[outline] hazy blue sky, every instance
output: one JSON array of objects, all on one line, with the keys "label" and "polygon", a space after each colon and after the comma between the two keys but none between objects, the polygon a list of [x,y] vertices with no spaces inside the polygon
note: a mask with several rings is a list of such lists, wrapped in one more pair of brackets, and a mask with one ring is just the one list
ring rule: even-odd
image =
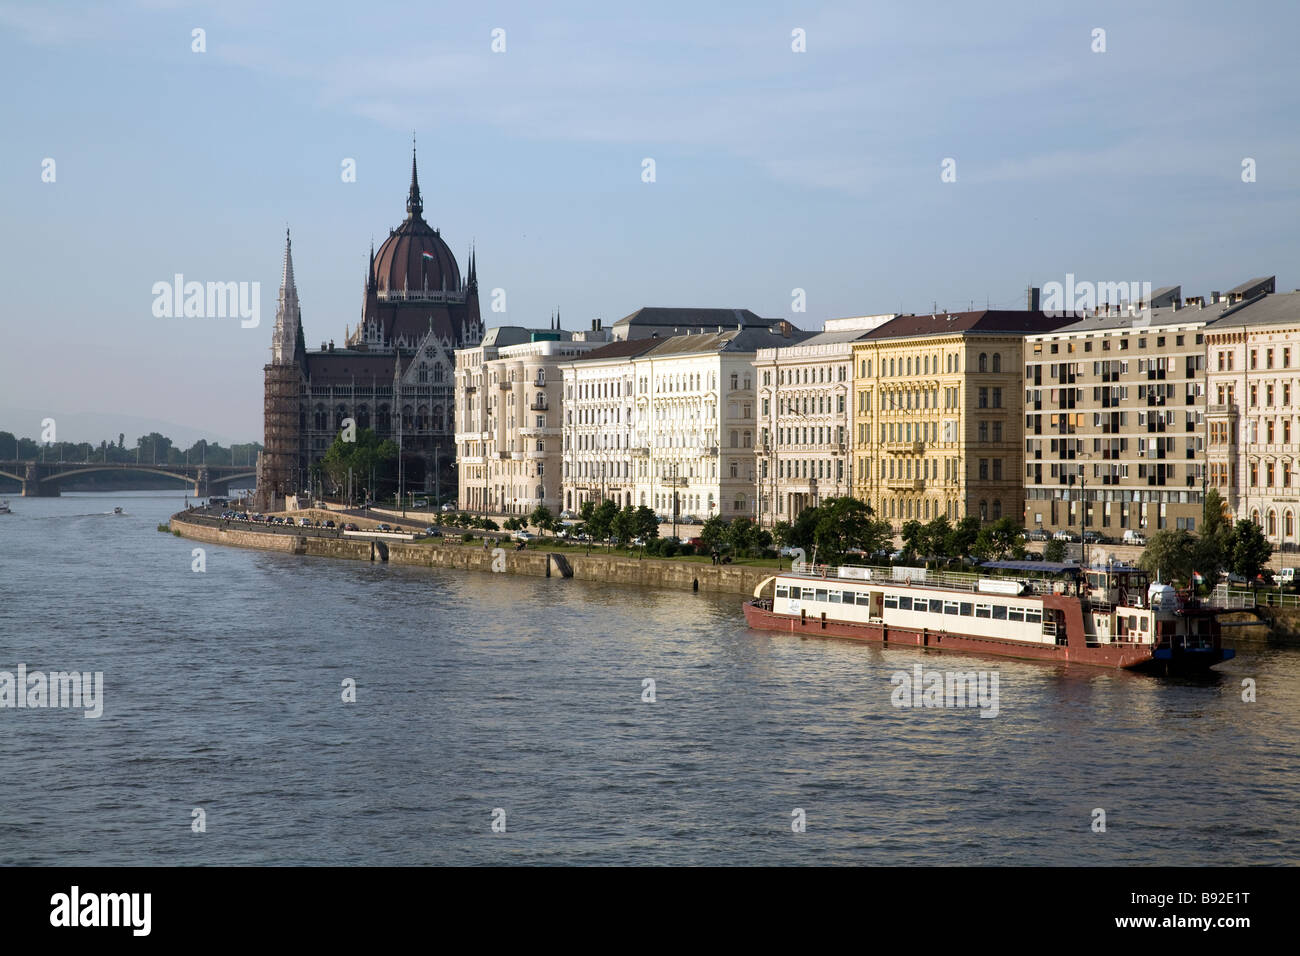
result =
[{"label": "hazy blue sky", "polygon": [[[507,314],[484,313],[488,324],[545,324],[557,306],[569,327],[618,318],[643,305],[744,307],[815,329],[827,316],[1024,303],[1024,286],[1065,278],[1183,284],[1185,295],[1227,288],[1254,274],[1278,274],[1279,290],[1298,287],[1297,5],[1286,3],[696,3],[604,4],[153,2],[0,3],[0,276],[0,427],[37,436],[36,413],[114,415],[184,423],[237,439],[261,437],[262,364],[267,360],[285,224],[290,223],[307,340],[314,347],[358,320],[367,250],[403,219],[412,129],[417,130],[425,214],[461,260],[476,241],[481,288],[507,290]],[[155,319],[151,286],[180,272],[188,279],[262,282],[262,326],[244,330],[237,319]],[[793,288],[806,289],[807,313],[791,313]],[[941,161],[956,159],[957,182],[941,183]],[[343,159],[356,159],[357,183],[341,182]],[[642,158],[655,159],[657,182],[641,182]],[[1241,182],[1244,157],[1257,161],[1257,182]],[[205,29],[207,53],[191,52],[193,28]],[[491,52],[492,29],[506,30],[506,53]],[[806,30],[807,53],[791,51],[793,29]],[[56,182],[41,182],[44,158],[56,160]],[[1093,52],[1093,29],[1105,29],[1106,53]]]}]

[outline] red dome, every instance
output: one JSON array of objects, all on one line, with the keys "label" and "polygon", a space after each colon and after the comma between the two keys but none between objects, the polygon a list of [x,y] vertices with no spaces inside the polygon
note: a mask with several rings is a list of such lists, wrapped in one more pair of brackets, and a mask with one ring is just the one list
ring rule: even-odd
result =
[{"label": "red dome", "polygon": [[408,217],[383,243],[374,258],[371,279],[379,293],[426,290],[433,292],[460,290],[461,285],[460,273],[454,255],[438,233],[423,220],[415,158],[413,153],[411,184],[407,202]]}]

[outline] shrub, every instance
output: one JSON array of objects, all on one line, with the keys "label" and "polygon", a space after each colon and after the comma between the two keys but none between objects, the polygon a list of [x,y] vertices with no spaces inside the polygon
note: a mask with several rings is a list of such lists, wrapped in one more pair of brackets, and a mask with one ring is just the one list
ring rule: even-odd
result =
[{"label": "shrub", "polygon": [[474,536],[468,532],[464,532],[461,536],[462,543],[469,543],[474,540]]},{"label": "shrub", "polygon": [[695,546],[689,543],[684,543],[676,546],[682,556],[690,556],[695,554],[696,552]]},{"label": "shrub", "polygon": [[676,556],[680,552],[681,546],[673,541],[667,541],[662,546],[661,551],[662,557],[669,558]]}]

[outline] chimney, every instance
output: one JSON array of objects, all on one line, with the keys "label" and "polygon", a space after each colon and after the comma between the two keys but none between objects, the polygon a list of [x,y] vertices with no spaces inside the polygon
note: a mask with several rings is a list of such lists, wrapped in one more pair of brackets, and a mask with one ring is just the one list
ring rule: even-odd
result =
[{"label": "chimney", "polygon": [[593,318],[591,325],[591,329],[593,332],[597,330],[597,320]]},{"label": "chimney", "polygon": [[1211,302],[1215,304],[1220,303],[1221,293],[1218,291],[1212,291],[1210,295],[1211,295]]},{"label": "chimney", "polygon": [[1030,287],[1028,291],[1028,310],[1033,312],[1040,311],[1040,287]]}]

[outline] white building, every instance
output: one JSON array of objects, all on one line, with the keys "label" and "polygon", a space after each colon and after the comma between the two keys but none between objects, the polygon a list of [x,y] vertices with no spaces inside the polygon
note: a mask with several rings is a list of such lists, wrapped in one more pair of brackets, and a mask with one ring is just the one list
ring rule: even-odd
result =
[{"label": "white building", "polygon": [[792,521],[805,507],[816,507],[822,500],[853,493],[853,406],[853,343],[863,339],[868,333],[896,316],[892,313],[828,320],[824,331],[793,345],[757,350],[753,364],[758,380],[758,431],[759,513],[761,522],[770,526],[775,521]]},{"label": "white building", "polygon": [[1234,518],[1254,521],[1274,545],[1286,552],[1294,552],[1300,542],[1300,292],[1273,294],[1241,301],[1252,290],[1228,292],[1226,313],[1205,327],[1208,404],[1208,485],[1218,488]]},{"label": "white building", "polygon": [[488,330],[481,346],[456,351],[455,385],[458,504],[464,510],[501,514],[526,515],[541,504],[557,512],[561,506],[561,364],[600,347],[608,338],[608,331],[571,333],[556,329],[532,330],[519,327],[501,327]]}]

